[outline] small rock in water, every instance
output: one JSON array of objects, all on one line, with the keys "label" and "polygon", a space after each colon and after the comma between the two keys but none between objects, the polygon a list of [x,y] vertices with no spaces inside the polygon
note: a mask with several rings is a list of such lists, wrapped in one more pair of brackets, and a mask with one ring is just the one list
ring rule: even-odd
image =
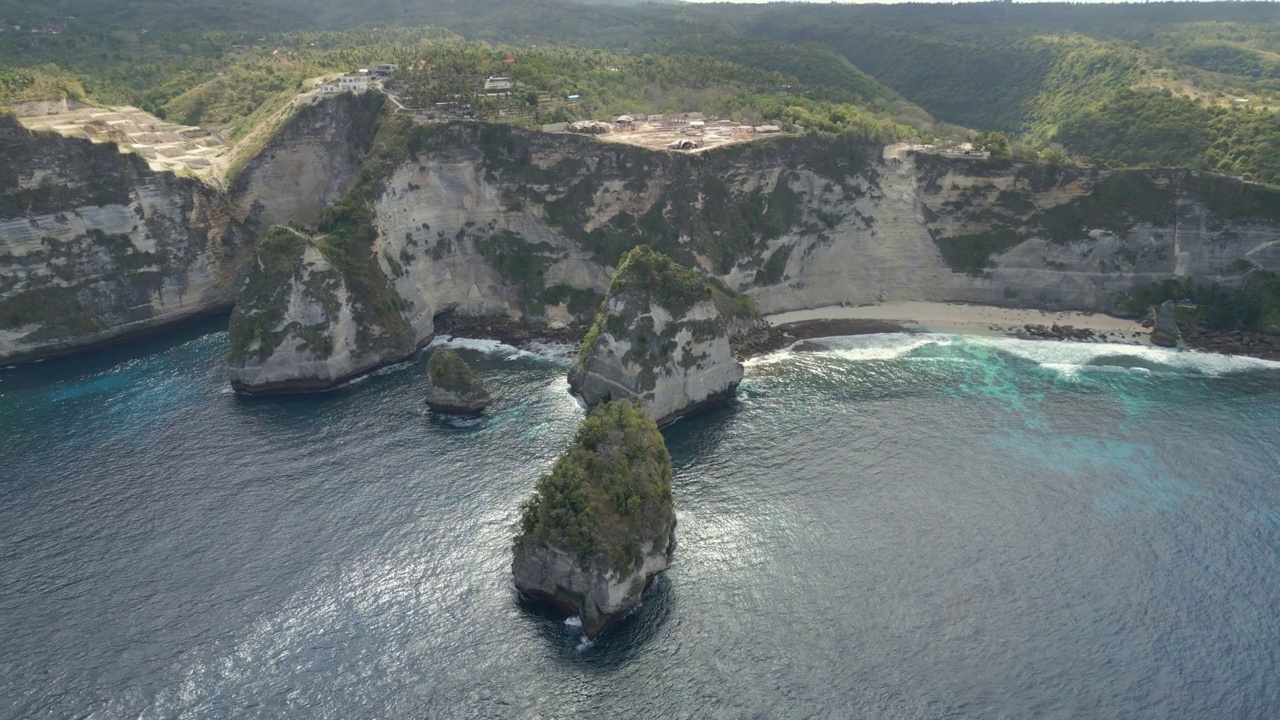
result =
[{"label": "small rock in water", "polygon": [[426,395],[427,404],[433,412],[474,417],[481,414],[491,399],[480,378],[451,348],[438,348],[432,355],[426,367],[430,382]]}]

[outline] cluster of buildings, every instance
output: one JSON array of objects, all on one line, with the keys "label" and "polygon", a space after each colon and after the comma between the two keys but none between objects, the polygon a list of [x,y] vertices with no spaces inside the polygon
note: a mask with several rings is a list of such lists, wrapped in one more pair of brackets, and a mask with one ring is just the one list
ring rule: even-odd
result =
[{"label": "cluster of buildings", "polygon": [[382,81],[394,74],[400,67],[395,64],[385,63],[377,65],[374,69],[360,69],[352,73],[345,74],[320,86],[320,91],[322,95],[336,94],[342,92],[362,93],[374,87],[380,87]]}]

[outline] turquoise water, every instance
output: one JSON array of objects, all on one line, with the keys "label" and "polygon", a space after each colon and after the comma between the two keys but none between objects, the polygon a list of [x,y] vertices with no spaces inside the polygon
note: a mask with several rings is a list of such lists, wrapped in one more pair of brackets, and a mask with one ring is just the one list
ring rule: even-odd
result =
[{"label": "turquoise water", "polygon": [[241,398],[230,393],[220,367],[227,336],[207,326],[159,341],[0,372],[0,698],[0,717],[259,717],[1130,718],[1276,717],[1280,692],[1280,366],[1250,360],[1110,346],[913,335],[837,338],[822,352],[780,353],[751,361],[736,404],[665,430],[674,459],[679,541],[673,565],[632,615],[592,645],[574,627],[519,603],[509,580],[509,543],[519,504],[572,435],[582,414],[564,379],[567,348],[461,343],[498,400],[481,421],[445,421],[424,412],[423,359],[326,394],[294,398]]}]

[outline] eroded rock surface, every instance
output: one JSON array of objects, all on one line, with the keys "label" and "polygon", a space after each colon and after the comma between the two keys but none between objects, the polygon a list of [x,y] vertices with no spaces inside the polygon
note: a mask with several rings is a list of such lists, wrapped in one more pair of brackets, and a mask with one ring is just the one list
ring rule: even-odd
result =
[{"label": "eroded rock surface", "polygon": [[[7,121],[2,132],[18,160],[0,168],[0,361],[30,359],[131,335],[227,308],[250,268],[251,248],[273,223],[320,224],[325,206],[349,198],[369,210],[347,262],[334,266],[354,296],[372,287],[380,310],[401,315],[415,347],[429,340],[440,313],[494,317],[554,328],[590,323],[612,273],[627,250],[642,242],[743,292],[766,314],[843,303],[919,300],[1113,312],[1135,286],[1176,278],[1237,288],[1244,267],[1280,271],[1280,194],[1275,189],[1184,170],[1098,170],[895,154],[867,144],[810,137],[783,138],[722,148],[695,156],[601,143],[582,135],[540,133],[474,123],[421,127],[387,112],[377,94],[323,100],[283,125],[224,190],[155,171],[106,145],[28,132]],[[374,353],[350,366],[367,370],[392,358]]]},{"label": "eroded rock surface", "polygon": [[691,412],[725,402],[732,397],[744,374],[729,341],[736,328],[746,329],[758,316],[750,302],[718,281],[681,266],[644,244],[631,250],[619,264],[597,318],[584,341],[569,376],[572,389],[590,406],[624,397],[640,403],[661,426]]}]

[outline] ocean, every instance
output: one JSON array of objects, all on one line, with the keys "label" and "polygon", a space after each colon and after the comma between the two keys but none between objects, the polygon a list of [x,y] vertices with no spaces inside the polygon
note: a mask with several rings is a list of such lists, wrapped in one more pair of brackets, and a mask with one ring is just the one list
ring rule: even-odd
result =
[{"label": "ocean", "polygon": [[1280,363],[1147,348],[937,335],[872,335],[825,340],[823,350],[780,352],[751,360],[736,403],[664,429],[673,458],[678,544],[671,569],[653,584],[640,607],[592,644],[569,621],[521,604],[510,581],[510,545],[520,504],[572,437],[583,412],[564,380],[572,347],[450,340],[481,373],[497,401],[481,420],[433,417],[423,403],[425,357],[318,396],[247,398],[231,393],[221,367],[228,337],[215,322],[157,340],[0,371],[0,718],[1272,718],[1280,709]]}]

